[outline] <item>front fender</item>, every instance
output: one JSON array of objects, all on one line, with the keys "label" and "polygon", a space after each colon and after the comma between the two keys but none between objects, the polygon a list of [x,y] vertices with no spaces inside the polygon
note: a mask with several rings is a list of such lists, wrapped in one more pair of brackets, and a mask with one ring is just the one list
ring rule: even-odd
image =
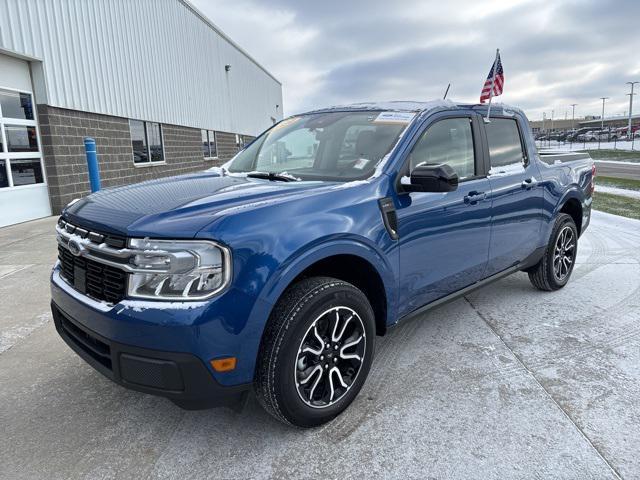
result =
[{"label": "front fender", "polygon": [[265,285],[259,297],[262,303],[274,305],[291,282],[306,269],[318,261],[337,255],[351,255],[359,257],[369,263],[379,274],[383,282],[387,301],[387,325],[392,322],[396,308],[397,279],[392,265],[393,251],[384,253],[380,251],[373,245],[367,242],[366,239],[345,238],[337,240],[325,240],[301,251],[296,252],[280,265]]}]

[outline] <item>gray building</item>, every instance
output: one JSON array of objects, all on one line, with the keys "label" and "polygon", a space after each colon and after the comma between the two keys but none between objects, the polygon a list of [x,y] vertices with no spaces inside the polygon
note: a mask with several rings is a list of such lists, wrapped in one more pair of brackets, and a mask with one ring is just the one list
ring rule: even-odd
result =
[{"label": "gray building", "polygon": [[279,81],[185,0],[0,0],[0,226],[58,213],[68,202],[90,192],[83,142],[85,136],[96,138],[102,185],[106,187],[205,169],[228,160],[247,142],[282,117],[282,87]]}]

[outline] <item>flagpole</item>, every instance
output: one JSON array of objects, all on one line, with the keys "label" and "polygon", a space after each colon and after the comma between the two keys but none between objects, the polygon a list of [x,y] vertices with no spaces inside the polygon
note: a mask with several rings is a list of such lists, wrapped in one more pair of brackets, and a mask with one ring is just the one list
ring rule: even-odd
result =
[{"label": "flagpole", "polygon": [[490,119],[490,114],[491,110],[492,100],[494,89],[495,79],[497,72],[497,65],[499,54],[499,49],[496,49],[496,55],[492,69],[492,77],[490,93],[490,97],[489,99],[487,115],[484,122],[490,122],[489,117]]}]

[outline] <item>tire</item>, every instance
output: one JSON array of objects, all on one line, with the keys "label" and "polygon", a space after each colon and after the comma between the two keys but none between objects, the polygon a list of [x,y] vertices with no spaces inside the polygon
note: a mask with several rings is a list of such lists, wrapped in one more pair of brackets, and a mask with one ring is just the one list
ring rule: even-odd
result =
[{"label": "tire", "polygon": [[358,289],[349,283],[329,277],[313,277],[299,281],[285,291],[276,305],[264,333],[259,353],[254,386],[257,398],[266,411],[282,422],[300,427],[314,427],[330,421],[346,409],[361,390],[370,369],[374,353],[375,325],[374,313],[366,296]]},{"label": "tire", "polygon": [[[560,213],[555,222],[548,245],[542,258],[536,265],[528,269],[528,275],[531,282],[536,288],[545,291],[555,291],[565,286],[568,282],[575,264],[578,244],[578,233],[575,223],[569,214]],[[561,256],[558,261],[557,255]],[[560,238],[564,235],[563,239]]]}]

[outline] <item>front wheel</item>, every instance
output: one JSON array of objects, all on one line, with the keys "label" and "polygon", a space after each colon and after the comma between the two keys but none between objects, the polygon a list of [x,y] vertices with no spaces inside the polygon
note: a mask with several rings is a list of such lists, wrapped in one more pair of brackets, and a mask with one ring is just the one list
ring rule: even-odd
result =
[{"label": "front wheel", "polygon": [[313,427],[331,420],[347,408],[361,389],[367,376],[372,362],[375,332],[375,319],[370,303],[362,292],[351,284],[328,277],[315,277],[302,280],[288,289],[276,305],[264,335],[259,353],[255,384],[256,395],[262,406],[278,420],[301,427]]},{"label": "front wheel", "polygon": [[528,270],[529,279],[534,286],[540,290],[549,291],[557,290],[565,286],[569,279],[575,264],[577,253],[578,232],[575,223],[569,214],[560,213],[557,218],[548,244],[543,257],[535,266]]}]

